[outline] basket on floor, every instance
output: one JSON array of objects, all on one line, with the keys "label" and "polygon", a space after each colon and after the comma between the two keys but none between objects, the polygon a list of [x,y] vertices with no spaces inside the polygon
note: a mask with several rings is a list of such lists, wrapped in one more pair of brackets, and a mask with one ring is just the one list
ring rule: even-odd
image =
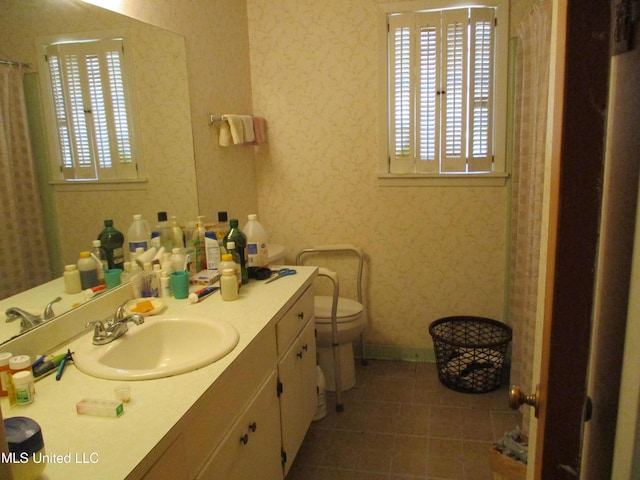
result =
[{"label": "basket on floor", "polygon": [[512,337],[512,328],[498,321],[486,318],[471,316],[454,316],[440,319],[435,321],[430,325],[429,330],[433,340],[439,379],[444,385],[454,390],[467,393],[485,393],[497,389],[500,385],[507,349]]}]

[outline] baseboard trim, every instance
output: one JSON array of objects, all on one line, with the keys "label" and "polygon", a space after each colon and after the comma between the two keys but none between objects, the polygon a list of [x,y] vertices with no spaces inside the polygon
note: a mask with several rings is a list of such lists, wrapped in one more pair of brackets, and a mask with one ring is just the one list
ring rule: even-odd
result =
[{"label": "baseboard trim", "polygon": [[[404,361],[410,361],[420,363],[436,363],[435,353],[433,348],[421,347],[414,347],[387,345],[380,345],[368,344],[365,346],[367,359],[389,360]],[[354,354],[356,358],[362,359],[360,344],[354,343]]]}]

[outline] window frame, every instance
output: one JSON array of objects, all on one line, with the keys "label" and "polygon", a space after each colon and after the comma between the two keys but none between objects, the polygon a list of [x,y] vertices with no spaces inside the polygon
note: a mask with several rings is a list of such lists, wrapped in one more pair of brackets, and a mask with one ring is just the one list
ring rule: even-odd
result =
[{"label": "window frame", "polygon": [[[509,0],[413,0],[382,3],[378,5],[378,35],[380,75],[379,82],[379,147],[377,169],[378,184],[381,186],[504,186],[509,175],[507,160],[507,120],[509,45]],[[390,72],[388,44],[388,15],[393,14],[471,7],[475,6],[497,7],[496,15],[498,26],[496,31],[495,72],[494,139],[494,149],[493,172],[486,173],[390,173],[390,124],[389,111],[390,91],[389,76]]]},{"label": "window frame", "polygon": [[[119,189],[144,188],[143,184],[147,182],[145,172],[141,140],[138,135],[139,129],[137,110],[137,95],[135,87],[135,79],[130,36],[128,30],[108,30],[110,31],[87,32],[44,36],[37,39],[41,95],[44,113],[46,120],[47,142],[50,154],[50,183],[58,188],[74,190]],[[115,39],[121,40],[123,49],[126,53],[120,57],[122,61],[121,67],[124,73],[122,77],[124,89],[127,93],[127,102],[130,130],[128,131],[131,148],[132,165],[125,167],[124,171],[133,169],[137,175],[102,177],[87,179],[80,176],[73,178],[65,178],[64,169],[60,148],[60,140],[57,127],[50,127],[55,124],[56,113],[52,91],[51,74],[46,56],[48,47],[53,44],[66,43],[78,43],[104,40],[109,41]]]}]

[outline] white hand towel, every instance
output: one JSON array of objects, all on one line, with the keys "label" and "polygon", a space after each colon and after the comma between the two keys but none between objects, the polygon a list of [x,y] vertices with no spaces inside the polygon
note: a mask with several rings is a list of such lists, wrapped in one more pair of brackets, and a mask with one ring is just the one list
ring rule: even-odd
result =
[{"label": "white hand towel", "polygon": [[222,116],[222,119],[227,121],[229,125],[232,139],[234,144],[240,144],[245,143],[243,122],[240,115],[226,114]]},{"label": "white hand towel", "polygon": [[249,115],[240,115],[241,119],[243,123],[244,141],[246,143],[254,142],[255,138],[253,123],[253,117]]},{"label": "white hand towel", "polygon": [[222,121],[220,124],[219,141],[219,145],[223,147],[227,147],[231,145],[232,140],[231,138],[231,134],[229,125],[226,121]]}]

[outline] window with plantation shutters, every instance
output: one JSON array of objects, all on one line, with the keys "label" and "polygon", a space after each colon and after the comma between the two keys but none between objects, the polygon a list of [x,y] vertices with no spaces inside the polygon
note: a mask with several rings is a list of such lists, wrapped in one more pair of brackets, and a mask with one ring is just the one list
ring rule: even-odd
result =
[{"label": "window with plantation shutters", "polygon": [[417,11],[387,14],[389,123],[388,174],[490,174],[504,171],[503,161],[496,166],[495,160],[496,20],[496,7],[471,7],[439,10]]},{"label": "window with plantation shutters", "polygon": [[132,122],[132,109],[130,95],[126,87],[128,82],[124,57],[123,38],[111,38],[54,43],[45,46],[45,58],[48,72],[51,113],[54,119],[55,131],[52,135],[62,179],[68,181],[105,181],[134,180],[138,178]]}]

